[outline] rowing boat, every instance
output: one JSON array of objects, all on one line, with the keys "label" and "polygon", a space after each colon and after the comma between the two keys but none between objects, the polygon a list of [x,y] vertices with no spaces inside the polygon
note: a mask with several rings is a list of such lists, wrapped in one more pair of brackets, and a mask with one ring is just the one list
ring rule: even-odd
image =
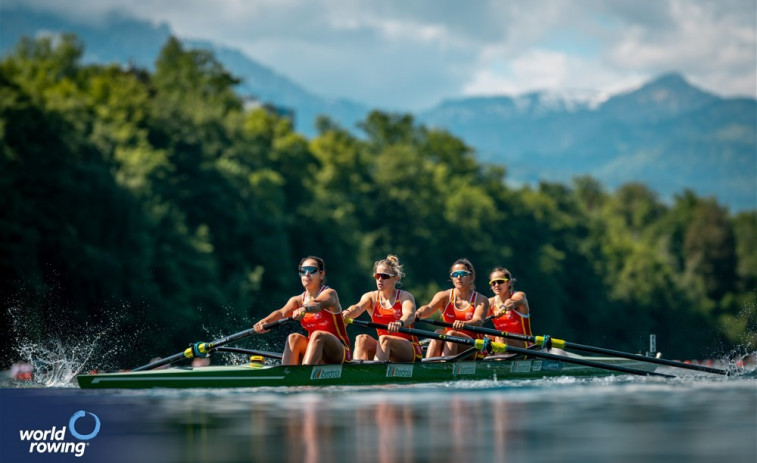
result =
[{"label": "rowing boat", "polygon": [[402,363],[388,363],[370,362],[307,366],[265,365],[258,363],[236,366],[215,366],[196,368],[187,367],[158,370],[80,375],[76,378],[81,388],[125,388],[130,389],[153,388],[221,388],[244,387],[311,386],[349,386],[445,382],[465,380],[499,380],[530,379],[548,377],[581,377],[618,374],[610,370],[571,363],[579,358],[588,359],[604,364],[653,372],[657,366],[648,363],[613,357],[587,357],[571,355],[570,362],[548,359],[520,359],[469,361]]}]

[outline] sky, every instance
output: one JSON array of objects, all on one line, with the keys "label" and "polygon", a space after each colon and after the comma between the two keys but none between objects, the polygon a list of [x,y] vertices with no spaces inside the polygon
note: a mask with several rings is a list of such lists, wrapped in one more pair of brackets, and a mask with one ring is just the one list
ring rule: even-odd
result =
[{"label": "sky", "polygon": [[427,109],[446,99],[474,96],[513,95],[542,90],[575,92],[586,91],[608,95],[632,89],[662,74],[673,71],[682,73],[690,83],[722,96],[745,96],[757,98],[757,1],[748,0],[263,0],[3,0],[6,6],[22,3],[45,11],[53,11],[95,24],[114,11],[158,24],[165,22],[178,37],[205,40],[240,50],[254,60],[286,76],[318,96],[350,99],[373,107],[414,111]]}]

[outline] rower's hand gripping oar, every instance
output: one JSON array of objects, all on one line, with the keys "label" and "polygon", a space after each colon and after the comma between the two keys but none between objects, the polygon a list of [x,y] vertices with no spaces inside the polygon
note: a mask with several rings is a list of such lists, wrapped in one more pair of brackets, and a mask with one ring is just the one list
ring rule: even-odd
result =
[{"label": "rower's hand gripping oar", "polygon": [[[551,347],[574,350],[612,356],[675,367],[700,371],[724,375],[729,376],[731,372],[724,370],[698,365],[692,365],[681,362],[644,356],[636,354],[573,343],[548,336],[532,336],[507,332],[484,327],[466,326],[466,330],[483,334],[530,342],[542,347]],[[452,325],[443,321],[427,319],[422,319],[423,322],[438,326],[451,327]]]},{"label": "rower's hand gripping oar", "polygon": [[[674,376],[615,365],[535,351],[518,347],[510,346],[504,343],[494,342],[487,338],[481,339],[476,339],[454,336],[433,332],[411,328],[400,328],[398,331],[403,333],[446,341],[454,342],[473,346],[482,351],[501,353],[510,352],[523,354],[533,357],[554,360],[562,362],[575,364],[625,373],[646,376],[657,376],[673,378]],[[362,326],[383,329],[389,328],[385,325],[365,321],[346,318],[345,322]],[[466,326],[465,330],[470,330],[471,326]]]},{"label": "rower's hand gripping oar", "polygon": [[[141,371],[153,369],[165,365],[170,364],[183,359],[190,359],[198,357],[206,357],[211,350],[222,346],[231,342],[236,341],[256,333],[254,327],[216,340],[208,343],[202,342],[195,343],[183,351],[173,355],[134,369],[131,371]],[[262,326],[266,330],[279,326],[291,320],[291,318],[284,318]]]}]

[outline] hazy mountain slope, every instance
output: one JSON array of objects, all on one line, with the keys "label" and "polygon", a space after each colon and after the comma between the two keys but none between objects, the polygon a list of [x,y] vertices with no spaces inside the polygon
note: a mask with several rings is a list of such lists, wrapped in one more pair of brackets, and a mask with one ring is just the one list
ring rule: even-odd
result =
[{"label": "hazy mountain slope", "polygon": [[629,181],[643,181],[665,197],[670,197],[688,187],[703,195],[715,195],[736,210],[757,209],[757,102],[753,99],[725,99],[693,87],[679,74],[667,74],[636,90],[614,96],[595,108],[589,105],[571,107],[556,105],[549,111],[535,111],[533,106],[519,105],[514,97],[474,98],[450,101],[419,115],[421,120],[433,126],[445,127],[478,149],[481,160],[508,165],[510,179],[515,182],[534,182],[540,179],[568,181],[576,175],[591,174],[612,188]]}]

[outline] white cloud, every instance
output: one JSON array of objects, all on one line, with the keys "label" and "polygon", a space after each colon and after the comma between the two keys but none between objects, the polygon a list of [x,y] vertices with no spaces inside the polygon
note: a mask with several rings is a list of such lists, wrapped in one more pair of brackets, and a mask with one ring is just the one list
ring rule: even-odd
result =
[{"label": "white cloud", "polygon": [[114,9],[157,23],[166,22],[179,37],[202,39],[243,50],[246,54],[320,94],[350,98],[377,106],[418,109],[446,98],[472,94],[519,93],[535,89],[586,88],[615,92],[669,71],[679,71],[695,83],[719,94],[757,96],[757,5],[754,0],[546,0],[517,1],[479,0],[463,4],[456,0],[379,0],[371,2],[348,0],[182,0],[131,0],[3,0],[2,8],[23,4],[93,22],[100,21]]}]

